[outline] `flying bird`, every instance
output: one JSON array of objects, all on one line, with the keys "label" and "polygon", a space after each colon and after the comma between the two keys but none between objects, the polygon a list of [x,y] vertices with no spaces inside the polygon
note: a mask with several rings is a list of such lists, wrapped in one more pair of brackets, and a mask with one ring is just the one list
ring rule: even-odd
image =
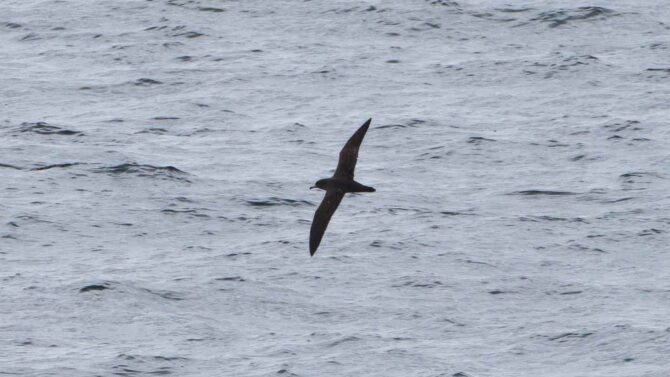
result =
[{"label": "flying bird", "polygon": [[334,174],[331,178],[319,179],[316,184],[309,189],[318,188],[326,191],[324,198],[315,213],[310,232],[310,256],[314,255],[321,241],[330,220],[338,206],[343,198],[345,193],[362,192],[376,192],[373,187],[366,186],[354,180],[354,172],[357,160],[359,148],[372,120],[368,119],[350,138],[344,146],[339,155],[339,161]]}]

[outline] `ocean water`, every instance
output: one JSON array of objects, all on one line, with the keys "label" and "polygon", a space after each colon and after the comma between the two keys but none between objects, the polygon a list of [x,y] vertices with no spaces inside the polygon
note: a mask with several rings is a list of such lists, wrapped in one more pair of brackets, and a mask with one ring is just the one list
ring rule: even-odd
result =
[{"label": "ocean water", "polygon": [[[461,0],[275,1],[155,0],[151,1],[3,0],[0,11],[0,376],[341,376],[494,377],[543,376],[670,377],[670,212],[670,9],[665,1],[534,1]],[[336,213],[314,258],[309,256],[308,235],[312,216],[324,193],[307,188],[333,172],[343,143],[369,116],[374,120],[360,151],[356,178],[378,192],[347,196]]]}]

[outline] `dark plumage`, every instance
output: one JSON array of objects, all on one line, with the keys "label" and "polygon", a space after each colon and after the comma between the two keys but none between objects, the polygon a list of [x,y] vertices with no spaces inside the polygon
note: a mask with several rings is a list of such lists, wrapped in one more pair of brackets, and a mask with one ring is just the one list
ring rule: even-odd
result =
[{"label": "dark plumage", "polygon": [[345,193],[356,192],[375,192],[374,188],[363,185],[354,180],[354,172],[357,160],[359,148],[372,120],[368,119],[351,137],[340,152],[338,165],[332,178],[318,180],[313,188],[319,188],[326,191],[324,198],[319,207],[315,213],[310,232],[310,255],[314,255],[321,241],[330,220],[335,211],[343,198]]}]

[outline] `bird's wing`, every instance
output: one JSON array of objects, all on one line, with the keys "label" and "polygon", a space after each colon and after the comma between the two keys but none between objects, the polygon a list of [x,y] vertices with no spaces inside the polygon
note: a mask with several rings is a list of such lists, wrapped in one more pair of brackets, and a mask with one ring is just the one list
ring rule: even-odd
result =
[{"label": "bird's wing", "polygon": [[341,201],[344,195],[343,191],[337,190],[328,190],[326,193],[319,207],[316,211],[314,217],[311,227],[310,236],[310,255],[314,255],[320,243],[331,218]]},{"label": "bird's wing", "polygon": [[334,177],[352,179],[354,178],[354,170],[356,165],[359,148],[372,120],[368,119],[350,138],[340,152],[338,165],[334,174]]}]

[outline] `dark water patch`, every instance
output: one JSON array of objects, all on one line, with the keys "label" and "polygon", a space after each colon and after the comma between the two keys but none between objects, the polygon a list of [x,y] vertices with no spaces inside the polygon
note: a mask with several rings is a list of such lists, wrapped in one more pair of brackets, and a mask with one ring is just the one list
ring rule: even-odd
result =
[{"label": "dark water patch", "polygon": [[430,152],[426,152],[419,155],[417,159],[417,160],[421,161],[426,160],[432,160],[446,158],[453,155],[454,151],[441,151],[431,150]]},{"label": "dark water patch", "polygon": [[641,236],[649,236],[665,233],[665,231],[659,229],[651,228],[650,229],[646,229],[642,231],[641,231],[636,235]]},{"label": "dark water patch", "polygon": [[661,73],[670,74],[670,68],[648,68],[644,71],[651,72],[657,72]]},{"label": "dark water patch", "polygon": [[555,140],[551,139],[553,140],[548,140],[548,142],[547,147],[551,148],[562,147],[569,147],[570,145],[571,144],[562,143],[556,140]]},{"label": "dark water patch", "polygon": [[6,22],[2,24],[5,27],[11,29],[18,29],[22,27],[22,25],[17,23],[10,22]]},{"label": "dark water patch", "polygon": [[590,20],[594,21],[599,20],[605,20],[614,16],[618,16],[619,14],[607,8],[595,6],[583,6],[585,7],[571,8],[563,8],[541,12],[536,16],[530,19],[530,21],[545,23],[547,23],[549,28],[554,28],[574,22],[581,21]]},{"label": "dark water patch", "polygon": [[496,11],[507,13],[520,13],[527,12],[533,10],[533,8],[495,8]]},{"label": "dark water patch", "polygon": [[506,22],[514,21],[517,19],[513,17],[500,17],[495,14],[487,12],[471,12],[470,15],[477,18],[480,18],[491,21]]},{"label": "dark water patch", "polygon": [[174,59],[184,62],[189,62],[193,61],[193,57],[188,55],[185,55],[177,57]]},{"label": "dark water patch", "polygon": [[159,367],[158,369],[151,371],[147,371],[146,374],[153,375],[167,375],[172,374],[171,368],[169,367]]},{"label": "dark water patch", "polygon": [[472,213],[463,212],[455,211],[439,211],[440,214],[446,216],[473,216],[476,214]]},{"label": "dark water patch", "polygon": [[167,133],[168,132],[167,130],[163,128],[151,127],[138,132],[135,134],[149,134],[162,135]]},{"label": "dark water patch", "polygon": [[20,216],[16,216],[16,219],[20,220],[21,223],[29,224],[46,223],[51,223],[51,221],[43,220],[36,216],[30,215],[18,215]]},{"label": "dark water patch", "polygon": [[25,122],[20,125],[19,131],[23,133],[30,132],[45,135],[61,135],[68,136],[79,135],[83,135],[83,132],[65,129],[55,126],[50,125],[45,122],[37,122],[33,123]]},{"label": "dark water patch", "polygon": [[467,143],[478,145],[479,145],[485,142],[491,142],[496,141],[496,140],[483,137],[474,136],[468,138]]},{"label": "dark water patch", "polygon": [[288,126],[282,127],[282,131],[289,133],[298,133],[305,129],[306,127],[304,124],[296,122],[294,122],[294,123]]},{"label": "dark water patch", "polygon": [[413,127],[412,125],[406,124],[386,124],[388,125],[383,125],[375,127],[374,128],[378,129],[397,128],[402,128]]},{"label": "dark water patch", "polygon": [[170,27],[166,25],[162,25],[164,26],[154,26],[145,28],[144,31],[151,31],[162,30],[166,30],[170,29]]},{"label": "dark water patch", "polygon": [[126,163],[118,165],[93,169],[93,172],[108,174],[114,176],[126,175],[127,174],[143,177],[191,182],[184,177],[189,174],[172,166],[155,166],[143,164],[131,163]]},{"label": "dark water patch", "polygon": [[474,12],[469,12],[470,15],[474,17],[484,19],[490,21],[506,23],[520,20],[524,13],[533,10],[532,8],[495,8],[490,12],[482,12],[478,11]]},{"label": "dark water patch", "polygon": [[200,37],[205,35],[205,34],[193,31],[186,31],[188,32],[178,33],[177,33],[172,36],[179,37],[183,37],[191,39]]},{"label": "dark water patch", "polygon": [[310,206],[314,206],[314,203],[304,200],[299,200],[282,198],[274,197],[270,197],[266,199],[255,199],[245,200],[245,204],[255,207],[265,207],[282,205],[293,206],[301,206],[305,205]]},{"label": "dark water patch", "polygon": [[616,120],[605,123],[602,127],[607,130],[611,132],[635,131],[643,130],[640,126],[640,122],[636,120]]},{"label": "dark water patch", "polygon": [[431,213],[431,211],[426,209],[416,208],[394,207],[389,207],[385,209],[387,210],[389,214],[394,214],[392,215],[409,213],[418,214],[427,214]]},{"label": "dark water patch", "polygon": [[600,254],[607,253],[605,250],[588,246],[578,243],[572,242],[568,247],[569,250],[571,250],[579,252],[594,252]]},{"label": "dark water patch", "polygon": [[404,242],[400,241],[397,241],[392,243],[380,240],[375,240],[369,244],[369,246],[381,248],[383,247],[388,248],[394,250],[402,250],[404,247]]},{"label": "dark water patch", "polygon": [[94,284],[88,285],[79,289],[80,294],[81,293],[88,292],[101,291],[109,289],[113,288],[112,287],[112,283],[110,282],[102,282],[104,283]]},{"label": "dark water patch", "polygon": [[429,123],[425,120],[416,118],[411,118],[407,123],[408,126],[413,127],[420,125],[426,124]]},{"label": "dark water patch", "polygon": [[562,342],[560,343],[571,341],[577,339],[583,339],[590,336],[594,334],[593,332],[584,332],[580,333],[576,332],[566,332],[568,333],[563,333],[555,336],[551,336],[547,337],[548,340]]},{"label": "dark water patch", "polygon": [[606,200],[602,201],[602,203],[609,204],[613,203],[617,203],[634,199],[634,197],[626,197],[618,199]]},{"label": "dark water patch", "polygon": [[175,356],[170,357],[166,356],[154,356],[152,357],[154,360],[163,361],[185,361],[189,360],[188,358]]},{"label": "dark water patch", "polygon": [[432,5],[437,6],[441,6],[449,8],[452,8],[456,10],[461,10],[460,5],[458,2],[451,0],[426,0]]},{"label": "dark water patch", "polygon": [[355,7],[345,8],[336,8],[330,9],[324,12],[324,13],[328,13],[343,14],[350,13],[356,11],[357,11],[361,8],[357,6],[353,6]]},{"label": "dark water patch", "polygon": [[637,178],[649,177],[662,178],[659,174],[651,172],[630,172],[632,173],[627,173],[620,175],[620,178],[628,182],[632,182],[636,181],[636,177]]},{"label": "dark water patch", "polygon": [[168,209],[170,208],[161,210],[161,213],[176,215],[179,214],[185,214],[189,215],[193,217],[202,218],[210,218],[210,216],[206,214],[200,213],[195,209]]},{"label": "dark water patch", "polygon": [[642,46],[651,50],[666,50],[670,49],[670,44],[669,44],[665,42],[653,42],[649,44]]},{"label": "dark water patch", "polygon": [[151,119],[156,120],[176,120],[180,119],[179,117],[167,116],[158,116]]},{"label": "dark water patch", "polygon": [[314,74],[327,75],[333,76],[337,74],[336,70],[334,68],[325,66],[320,68],[315,71],[311,72],[312,73]]},{"label": "dark water patch", "polygon": [[163,82],[156,80],[148,78],[141,78],[132,82],[133,85],[138,86],[145,86],[159,85],[163,84]]},{"label": "dark water patch", "polygon": [[472,377],[472,376],[464,372],[457,372],[452,375],[452,377]]},{"label": "dark water patch", "polygon": [[424,288],[435,288],[443,285],[444,284],[440,281],[434,280],[436,281],[423,282],[409,281],[403,282],[405,283],[391,285],[391,287],[397,288],[402,287]]},{"label": "dark water patch", "polygon": [[557,52],[551,55],[546,60],[536,61],[524,61],[523,72],[528,75],[533,74],[543,74],[542,79],[551,79],[563,72],[583,72],[588,67],[601,71],[611,66],[601,62],[600,59],[592,55],[566,55],[562,52]]},{"label": "dark water patch", "polygon": [[165,290],[154,290],[146,288],[141,288],[141,290],[148,293],[159,297],[165,299],[173,301],[181,301],[185,299],[178,293],[173,291]]},{"label": "dark water patch", "polygon": [[67,168],[73,166],[75,166],[81,164],[76,162],[74,163],[68,163],[54,164],[43,166],[32,168],[29,170],[34,171],[40,171],[52,169],[57,168]]},{"label": "dark water patch", "polygon": [[134,369],[128,368],[124,365],[119,365],[111,367],[115,370],[117,370],[112,374],[119,376],[132,376],[137,375],[143,373],[143,371]]},{"label": "dark water patch", "polygon": [[246,281],[245,279],[239,276],[233,276],[231,277],[226,277],[216,278],[213,280],[220,281],[229,281],[238,282],[242,282]]},{"label": "dark water patch", "polygon": [[330,343],[326,346],[330,347],[334,347],[345,343],[354,342],[360,341],[361,339],[355,336],[348,336]]},{"label": "dark water patch", "polygon": [[500,289],[497,289],[487,292],[492,295],[498,295],[503,294],[514,293],[510,291],[498,290]]},{"label": "dark water patch", "polygon": [[645,190],[657,180],[660,179],[665,179],[657,173],[653,172],[629,172],[631,173],[626,173],[619,176],[623,190],[632,191],[641,190]]},{"label": "dark water patch", "polygon": [[586,156],[585,154],[581,154],[570,158],[570,161],[579,161],[585,158]]},{"label": "dark water patch", "polygon": [[282,368],[277,371],[276,374],[279,375],[286,377],[298,377],[300,376],[296,374],[289,371],[288,369]]},{"label": "dark water patch", "polygon": [[239,256],[251,255],[253,253],[249,252],[241,252],[239,253],[230,253],[226,255],[225,256],[225,257],[230,258],[235,258]]},{"label": "dark water patch", "polygon": [[536,189],[530,190],[525,190],[509,193],[509,195],[513,195],[536,196],[561,196],[578,195],[574,192],[564,191],[544,190]]},{"label": "dark water patch", "polygon": [[122,353],[115,358],[120,362],[111,368],[115,370],[114,375],[126,376],[145,375],[168,375],[173,374],[174,367],[182,367],[185,362],[190,361],[189,358],[174,356],[151,356],[128,354]]},{"label": "dark water patch", "polygon": [[12,165],[8,164],[0,163],[0,168],[6,168],[18,170],[22,170],[22,168]]},{"label": "dark water patch", "polygon": [[35,41],[37,40],[44,39],[37,34],[32,32],[30,32],[22,37],[21,39],[20,37],[20,41]]},{"label": "dark water patch", "polygon": [[184,44],[181,42],[166,42],[162,44],[165,48],[174,48],[182,46]]},{"label": "dark water patch", "polygon": [[544,215],[542,216],[525,216],[519,217],[519,221],[540,222],[545,221],[560,222],[583,223],[588,223],[586,220],[580,217],[568,218]]},{"label": "dark water patch", "polygon": [[622,218],[627,219],[634,215],[639,215],[644,213],[645,211],[642,209],[638,208],[636,209],[625,211],[611,211],[607,212],[601,216],[598,216],[597,219],[605,219]]},{"label": "dark water patch", "polygon": [[600,59],[595,56],[591,55],[575,55],[571,56],[568,56],[562,59],[561,64],[558,64],[556,67],[560,69],[566,69],[570,67],[585,65],[590,65],[594,63],[600,62]]},{"label": "dark water patch", "polygon": [[473,264],[484,265],[492,267],[496,267],[495,265],[488,263],[479,261],[475,261],[470,259],[464,259],[466,260],[460,259],[457,260],[460,261],[470,264]]},{"label": "dark water patch", "polygon": [[222,8],[210,7],[199,7],[196,9],[200,11],[207,12],[220,13],[225,11],[226,10]]},{"label": "dark water patch", "polygon": [[[198,251],[212,251],[213,249],[211,248],[199,245],[197,246],[192,245],[185,247],[185,250],[189,250],[189,251],[193,250]],[[202,233],[210,235],[215,233],[208,232],[204,232]],[[184,279],[179,279],[182,280]]]},{"label": "dark water patch", "polygon": [[575,295],[583,293],[583,291],[577,290],[575,291],[570,291],[560,292],[559,295]]}]

